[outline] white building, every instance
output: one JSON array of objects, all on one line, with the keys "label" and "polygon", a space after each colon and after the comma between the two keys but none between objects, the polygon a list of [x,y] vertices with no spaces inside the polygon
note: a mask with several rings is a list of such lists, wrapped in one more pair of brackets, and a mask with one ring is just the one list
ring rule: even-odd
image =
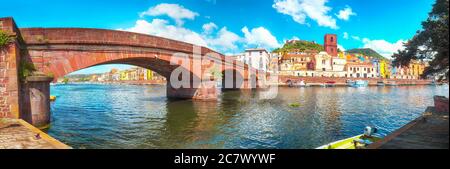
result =
[{"label": "white building", "polygon": [[270,57],[268,52],[264,49],[246,49],[244,54],[238,55],[236,57],[237,60],[249,65],[250,66],[256,69],[263,71],[267,71],[269,66],[269,59]]},{"label": "white building", "polygon": [[345,58],[343,58],[333,57],[332,60],[332,70],[335,71],[345,71],[345,66],[347,62]]},{"label": "white building", "polygon": [[348,63],[347,66],[347,72],[346,77],[353,78],[377,78],[377,74],[376,70],[371,63]]},{"label": "white building", "polygon": [[331,71],[332,69],[332,63],[331,61],[332,57],[327,53],[323,51],[313,57],[315,58],[315,70],[318,71]]}]

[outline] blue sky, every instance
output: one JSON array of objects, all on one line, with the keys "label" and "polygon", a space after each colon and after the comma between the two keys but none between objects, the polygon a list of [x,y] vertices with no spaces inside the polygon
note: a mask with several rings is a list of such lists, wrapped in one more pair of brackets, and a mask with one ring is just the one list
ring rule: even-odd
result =
[{"label": "blue sky", "polygon": [[[156,35],[189,42],[209,47],[225,54],[232,54],[242,52],[245,48],[262,47],[269,50],[281,46],[286,39],[300,39],[314,41],[323,44],[323,34],[330,33],[337,34],[340,47],[347,49],[365,47],[370,47],[387,57],[397,50],[402,48],[402,42],[410,39],[421,26],[420,23],[427,18],[427,14],[431,10],[434,0],[416,0],[412,2],[408,0],[267,0],[131,0],[127,1],[111,0],[83,0],[71,1],[49,0],[22,0],[12,1],[0,0],[0,17],[13,16],[19,27],[76,27],[118,29]],[[121,65],[107,65],[81,70],[76,73],[104,72],[109,71],[114,66],[122,69],[130,67]]]}]

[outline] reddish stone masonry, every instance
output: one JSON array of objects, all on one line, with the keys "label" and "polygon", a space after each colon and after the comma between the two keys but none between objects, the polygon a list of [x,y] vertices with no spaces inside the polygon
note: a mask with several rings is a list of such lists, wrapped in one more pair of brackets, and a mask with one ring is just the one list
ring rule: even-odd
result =
[{"label": "reddish stone masonry", "polygon": [[[5,117],[10,118],[19,118],[19,94],[20,84],[17,77],[18,73],[18,64],[20,60],[20,43],[17,41],[15,41],[0,50],[0,119]],[[18,30],[12,18],[0,18],[0,30],[6,32],[12,36],[16,36],[19,34],[17,32]]]},{"label": "reddish stone masonry", "polygon": [[[245,82],[242,88],[251,88],[247,81],[251,74],[256,74],[257,77],[265,75],[242,63],[226,59],[223,55],[205,47],[195,47],[191,44],[160,37],[122,31],[82,28],[30,28],[18,29],[12,18],[0,18],[0,29],[17,37],[16,42],[8,46],[0,59],[0,105],[0,117],[21,118],[27,116],[19,114],[26,111],[21,110],[28,110],[25,106],[26,101],[21,101],[23,93],[21,84],[18,77],[18,66],[21,61],[33,63],[37,70],[56,79],[72,72],[85,68],[102,64],[129,64],[153,70],[169,79],[170,74],[178,67],[183,68],[191,73],[191,83],[196,79],[211,79],[210,70],[217,67],[221,68],[220,72],[230,69],[236,70],[235,76],[242,76]],[[168,88],[167,93],[169,97],[188,99],[215,100],[217,96],[216,90],[209,89],[205,83],[200,85],[177,89]],[[175,65],[169,64],[173,59],[179,57],[175,53],[187,54],[190,65],[179,64]],[[197,54],[206,59],[222,62],[203,62],[193,55]],[[201,70],[195,71],[193,61],[200,61]]]}]

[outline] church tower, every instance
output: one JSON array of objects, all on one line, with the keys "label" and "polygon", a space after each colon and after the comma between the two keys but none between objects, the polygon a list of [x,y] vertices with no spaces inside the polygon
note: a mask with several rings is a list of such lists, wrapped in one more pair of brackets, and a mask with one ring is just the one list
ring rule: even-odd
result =
[{"label": "church tower", "polygon": [[336,34],[326,34],[324,38],[324,48],[327,53],[332,56],[337,56],[338,52],[337,43],[337,38]]}]

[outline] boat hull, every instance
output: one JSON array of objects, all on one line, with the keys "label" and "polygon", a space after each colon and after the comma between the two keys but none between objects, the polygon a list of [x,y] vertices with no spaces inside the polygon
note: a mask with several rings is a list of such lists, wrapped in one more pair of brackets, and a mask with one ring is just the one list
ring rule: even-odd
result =
[{"label": "boat hull", "polygon": [[[361,139],[367,140],[373,143],[379,140],[381,140],[381,138],[373,136],[362,138],[365,136],[362,134],[356,136],[340,140],[315,148],[318,149],[353,149],[362,148],[366,146],[368,146],[364,144],[357,141]],[[354,141],[356,141],[358,142],[355,145]]]},{"label": "boat hull", "polygon": [[367,87],[368,85],[368,81],[358,80],[356,81],[352,81],[347,84],[351,87]]}]

